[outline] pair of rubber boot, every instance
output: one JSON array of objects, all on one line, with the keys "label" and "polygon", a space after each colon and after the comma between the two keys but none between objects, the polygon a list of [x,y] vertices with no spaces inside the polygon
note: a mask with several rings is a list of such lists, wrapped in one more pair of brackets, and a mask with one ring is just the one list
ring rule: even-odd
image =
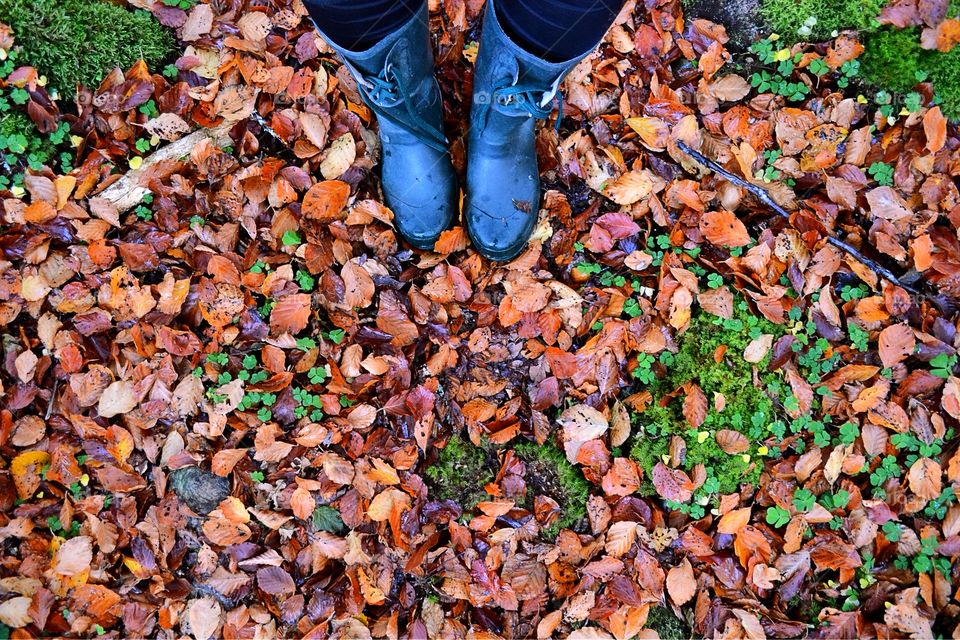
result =
[{"label": "pair of rubber boot", "polygon": [[[535,121],[548,118],[559,95],[560,82],[585,55],[565,62],[549,62],[523,49],[506,34],[497,17],[495,0],[488,0],[474,78],[473,101],[469,123],[467,180],[463,213],[465,226],[477,251],[494,262],[512,259],[524,249],[537,221],[540,202],[540,183],[535,147]],[[394,211],[396,229],[410,244],[421,249],[432,249],[441,232],[451,227],[459,210],[459,190],[442,127],[442,99],[436,79],[425,1],[419,15],[379,44],[365,51],[351,51],[337,46],[329,36],[325,38],[341,56],[357,82],[366,104],[378,115],[383,152],[382,182],[387,204]]]}]

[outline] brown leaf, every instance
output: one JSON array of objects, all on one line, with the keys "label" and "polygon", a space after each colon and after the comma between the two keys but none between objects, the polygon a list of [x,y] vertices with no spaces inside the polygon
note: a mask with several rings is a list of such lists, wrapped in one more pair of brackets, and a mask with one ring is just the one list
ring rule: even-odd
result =
[{"label": "brown leaf", "polygon": [[602,194],[619,205],[631,205],[649,196],[654,190],[657,183],[655,178],[649,171],[643,170],[627,172],[605,187]]},{"label": "brown leaf", "polygon": [[76,536],[63,543],[56,552],[53,564],[53,569],[56,574],[67,577],[72,577],[90,569],[90,565],[93,558],[93,539],[87,536]]},{"label": "brown leaf", "polygon": [[716,437],[717,443],[724,452],[732,455],[741,454],[749,450],[750,446],[749,441],[745,435],[737,431],[724,429],[717,432]]},{"label": "brown leaf", "polygon": [[373,280],[364,267],[356,260],[352,260],[344,265],[341,274],[344,284],[344,304],[352,308],[366,308],[372,304],[376,288]]},{"label": "brown leaf", "polygon": [[670,136],[670,129],[666,122],[657,117],[639,117],[635,118],[628,118],[625,122],[639,135],[643,145],[652,151],[661,152],[665,150]]},{"label": "brown leaf", "polygon": [[923,126],[927,142],[926,147],[931,153],[935,153],[942,149],[946,143],[947,127],[947,122],[941,111],[940,106],[936,106],[927,111],[923,118]]},{"label": "brown leaf", "polygon": [[884,367],[890,367],[904,360],[912,354],[916,345],[916,339],[913,330],[906,324],[896,324],[886,328],[880,333],[878,343],[880,357]]},{"label": "brown leaf", "polygon": [[944,387],[941,403],[943,408],[952,418],[960,420],[960,381],[957,377],[951,376],[946,383]]},{"label": "brown leaf", "polygon": [[196,4],[188,15],[186,22],[183,26],[180,33],[180,39],[186,42],[198,40],[202,36],[211,32],[214,16],[211,6],[207,4]]},{"label": "brown leaf", "polygon": [[312,514],[316,506],[316,501],[308,490],[302,487],[297,487],[291,496],[290,502],[294,515],[301,520],[307,520]]},{"label": "brown leaf", "polygon": [[771,334],[763,334],[750,342],[745,349],[743,355],[745,361],[754,364],[760,363],[766,356],[772,346],[774,336]]},{"label": "brown leaf", "polygon": [[651,474],[654,486],[661,497],[677,502],[685,502],[691,498],[695,485],[686,473],[677,469],[671,469],[659,461],[654,467]]},{"label": "brown leaf", "polygon": [[620,521],[611,525],[607,531],[606,537],[605,548],[606,552],[612,556],[618,558],[624,556],[630,549],[636,537],[636,533],[637,523],[628,521]]},{"label": "brown leaf", "polygon": [[586,442],[601,437],[610,428],[607,420],[600,412],[586,404],[579,404],[570,407],[561,414],[557,421],[562,430],[565,452],[568,460],[575,465],[580,448]]},{"label": "brown leaf", "polygon": [[281,567],[271,566],[257,569],[257,585],[264,592],[274,596],[288,596],[296,592],[296,586],[292,578],[288,572]]},{"label": "brown leaf", "polygon": [[340,177],[352,166],[356,159],[356,144],[352,134],[347,132],[336,139],[326,151],[320,166],[321,173],[325,179],[332,180]]},{"label": "brown leaf", "polygon": [[740,100],[750,93],[751,88],[749,83],[743,78],[735,74],[729,74],[711,83],[707,87],[707,93],[717,99],[723,101],[736,101]]},{"label": "brown leaf", "polygon": [[311,299],[309,294],[291,294],[278,300],[270,314],[270,324],[271,332],[275,334],[289,333],[295,335],[302,331],[307,325],[311,314]]},{"label": "brown leaf", "polygon": [[137,399],[133,384],[128,381],[116,381],[108,386],[104,391],[99,400],[98,409],[98,414],[104,418],[109,418],[130,412],[137,406]]},{"label": "brown leaf", "polygon": [[631,460],[619,457],[615,459],[609,471],[605,474],[602,480],[602,488],[607,495],[618,496],[625,496],[630,495],[637,491],[640,485],[640,478],[637,464]]},{"label": "brown leaf", "polygon": [[886,186],[880,186],[868,192],[866,197],[870,206],[870,211],[873,216],[895,222],[910,218],[913,214],[906,202],[892,187]]},{"label": "brown leaf", "polygon": [[220,625],[220,620],[222,613],[222,608],[218,601],[212,597],[206,596],[192,600],[188,605],[188,613],[187,617],[190,627],[191,635],[197,640],[208,640],[213,637]]},{"label": "brown leaf", "polygon": [[718,531],[725,534],[734,535],[750,522],[751,514],[751,507],[744,507],[744,508],[732,510],[722,516],[718,524]]},{"label": "brown leaf", "polygon": [[692,599],[695,594],[697,589],[697,585],[692,566],[689,560],[684,558],[680,565],[671,568],[666,577],[666,584],[667,590],[672,600],[679,606],[684,604]]},{"label": "brown leaf", "polygon": [[684,390],[686,394],[683,404],[682,412],[688,423],[694,428],[700,427],[706,419],[709,408],[707,399],[701,388],[696,384],[691,382],[684,385]]},{"label": "brown leaf", "polygon": [[375,522],[382,522],[388,520],[394,512],[399,513],[410,508],[411,500],[409,495],[400,490],[392,488],[388,488],[376,496],[371,502],[366,514]]},{"label": "brown leaf", "polygon": [[911,467],[909,471],[908,477],[910,488],[917,496],[925,500],[932,500],[940,496],[942,488],[942,471],[940,465],[936,462],[928,458],[919,458]]}]

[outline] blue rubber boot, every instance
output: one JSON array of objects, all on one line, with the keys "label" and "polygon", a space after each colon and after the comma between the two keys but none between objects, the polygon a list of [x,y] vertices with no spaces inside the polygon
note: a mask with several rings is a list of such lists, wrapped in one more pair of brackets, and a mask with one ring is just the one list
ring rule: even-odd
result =
[{"label": "blue rubber boot", "polygon": [[397,230],[412,246],[422,249],[432,249],[441,232],[450,226],[458,210],[459,196],[456,177],[450,158],[443,130],[441,94],[434,75],[434,62],[428,26],[427,2],[418,14],[400,29],[370,49],[363,51],[350,51],[336,45],[331,38],[321,34],[344,61],[357,83],[365,103],[377,114],[383,151],[382,168],[382,183],[387,205],[392,209]]},{"label": "blue rubber boot", "polygon": [[497,16],[496,0],[488,0],[475,73],[468,145],[467,187],[464,214],[465,223],[473,244],[482,255],[494,261],[508,261],[523,251],[537,222],[541,197],[539,175],[535,146],[536,121],[550,117],[555,102],[562,101],[559,90],[562,80],[589,51],[574,59],[561,62],[549,62],[525,50],[506,34]]}]

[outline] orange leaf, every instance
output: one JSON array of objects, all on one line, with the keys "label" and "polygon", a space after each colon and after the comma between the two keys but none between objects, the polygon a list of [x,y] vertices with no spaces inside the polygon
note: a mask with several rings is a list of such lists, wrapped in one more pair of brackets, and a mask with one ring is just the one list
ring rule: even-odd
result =
[{"label": "orange leaf", "polygon": [[401,512],[410,508],[411,500],[408,494],[397,489],[392,488],[388,488],[376,496],[371,502],[366,514],[373,520],[377,522],[382,522],[388,520],[395,511]]},{"label": "orange leaf", "polygon": [[731,511],[722,516],[718,524],[718,531],[723,534],[734,535],[746,525],[749,524],[751,515],[751,507],[747,507]]},{"label": "orange leaf", "polygon": [[330,180],[317,183],[310,188],[304,197],[301,210],[304,216],[309,219],[328,222],[338,219],[343,211],[349,199],[351,186],[338,180]]},{"label": "orange leaf", "polygon": [[916,339],[913,331],[907,324],[896,324],[885,328],[879,335],[879,354],[884,367],[890,367],[902,361],[912,354],[916,345]]},{"label": "orange leaf", "polygon": [[290,502],[294,515],[301,520],[307,520],[312,514],[316,506],[315,500],[309,491],[302,487],[297,487],[291,496]]},{"label": "orange leaf", "polygon": [[682,412],[687,421],[693,428],[697,428],[702,425],[706,418],[708,410],[708,402],[706,396],[698,385],[694,383],[689,383],[683,386],[687,395],[684,400]]},{"label": "orange leaf", "polygon": [[668,573],[666,579],[666,584],[667,590],[672,600],[678,605],[682,605],[692,599],[696,592],[697,585],[692,566],[688,559],[684,558],[683,562],[678,566],[672,568]]},{"label": "orange leaf", "polygon": [[700,230],[711,243],[719,246],[740,247],[749,244],[751,240],[744,224],[731,212],[722,210],[704,213],[700,221]]},{"label": "orange leaf", "polygon": [[292,294],[279,299],[270,314],[270,323],[271,331],[276,334],[287,333],[295,335],[306,327],[311,313],[311,300],[309,294]]},{"label": "orange leaf", "polygon": [[946,142],[947,124],[946,118],[943,115],[939,106],[935,107],[927,111],[923,118],[923,126],[925,135],[927,139],[926,147],[931,153],[935,153],[942,149]]},{"label": "orange leaf", "polygon": [[940,465],[934,461],[928,458],[919,458],[911,467],[908,476],[910,488],[917,496],[925,500],[932,500],[940,496],[942,488],[942,470]]}]

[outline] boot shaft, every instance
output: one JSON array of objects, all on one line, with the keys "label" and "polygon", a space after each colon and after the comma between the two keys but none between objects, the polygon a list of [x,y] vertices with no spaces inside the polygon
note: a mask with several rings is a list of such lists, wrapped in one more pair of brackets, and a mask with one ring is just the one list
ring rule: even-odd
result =
[{"label": "boot shaft", "polygon": [[493,126],[493,133],[487,134],[490,125],[499,122],[501,126],[519,126],[517,119],[547,119],[552,111],[554,103],[561,99],[560,85],[569,72],[594,49],[592,48],[580,56],[566,61],[550,62],[524,49],[506,33],[497,15],[497,0],[488,0],[474,76],[473,105],[471,116],[471,139],[479,139],[482,135],[496,135],[497,126]]},{"label": "boot shaft", "polygon": [[410,136],[438,150],[444,150],[447,142],[442,130],[442,101],[438,85],[434,76],[434,61],[430,34],[427,4],[423,3],[422,7],[415,16],[402,27],[373,47],[362,51],[353,51],[337,45],[329,36],[317,29],[328,43],[339,55],[356,81],[364,101],[379,117],[382,133],[402,139]]}]

